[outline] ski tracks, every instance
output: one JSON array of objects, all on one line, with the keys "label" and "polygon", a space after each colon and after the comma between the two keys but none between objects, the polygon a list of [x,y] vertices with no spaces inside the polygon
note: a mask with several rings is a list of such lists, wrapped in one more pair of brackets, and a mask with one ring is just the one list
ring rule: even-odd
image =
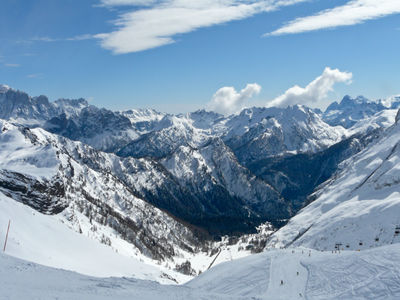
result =
[{"label": "ski tracks", "polygon": [[285,255],[280,251],[275,253],[271,256],[269,271],[269,282],[267,291],[264,299],[292,299],[290,300],[299,299],[307,299],[306,293],[306,289],[308,278],[308,272],[301,262],[302,258],[308,257],[310,251],[296,249],[296,250],[287,249]]}]

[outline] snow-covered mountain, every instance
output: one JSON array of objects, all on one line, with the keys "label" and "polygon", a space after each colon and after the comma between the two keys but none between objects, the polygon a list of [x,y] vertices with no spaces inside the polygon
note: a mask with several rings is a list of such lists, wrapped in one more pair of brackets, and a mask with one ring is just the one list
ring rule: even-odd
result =
[{"label": "snow-covered mountain", "polygon": [[[324,114],[300,105],[283,108],[247,108],[237,115],[225,116],[202,110],[191,113],[175,115],[160,113],[150,109],[115,112],[90,105],[83,99],[49,101],[45,96],[33,97],[5,86],[0,86],[0,224],[12,219],[12,226],[7,253],[52,267],[59,267],[94,276],[124,276],[133,277],[126,286],[122,279],[94,279],[33,265],[35,270],[54,272],[54,276],[70,276],[71,280],[94,282],[100,286],[135,288],[137,295],[147,296],[146,291],[150,286],[165,298],[185,295],[197,299],[247,299],[346,298],[350,295],[397,298],[399,285],[391,283],[398,277],[398,265],[389,263],[389,257],[394,257],[400,241],[400,205],[399,198],[400,170],[400,112],[395,109],[400,103],[397,97],[375,102],[360,98],[345,97],[340,104],[332,104]],[[22,264],[28,277],[31,271],[23,262],[0,256],[0,262],[12,273]],[[147,279],[163,283],[184,282],[201,273],[205,273],[182,288],[166,288],[140,280]],[[218,266],[206,272],[211,266],[261,251],[265,246],[269,251],[243,260]],[[377,286],[370,288],[377,273],[388,277]],[[341,278],[355,283],[351,289],[340,283]],[[283,290],[279,280],[290,281],[290,288]],[[332,251],[336,249],[350,250],[342,257]],[[362,266],[368,272],[356,273],[355,266]],[[340,279],[335,268],[343,270]],[[6,234],[0,225],[0,237]],[[360,254],[351,250],[369,250]],[[254,232],[240,237],[236,235]],[[274,233],[276,228],[287,224]]]},{"label": "snow-covered mountain", "polygon": [[84,108],[89,106],[87,101],[83,99],[70,100],[68,99],[60,99],[54,102],[50,102],[46,96],[31,97],[27,94],[21,91],[16,90],[4,85],[0,85],[0,119],[4,119],[8,120],[12,119],[22,124],[34,126],[43,124],[46,121],[63,113],[64,113],[68,116],[73,116],[78,114]]},{"label": "snow-covered mountain", "polygon": [[[321,183],[332,175],[341,161],[364,148],[391,119],[393,115],[383,113],[372,121],[362,120],[353,128],[347,130],[340,126],[331,126],[324,122],[316,112],[306,107],[297,105],[284,108],[249,108],[236,115],[225,117],[219,114],[202,110],[191,113],[175,115],[160,113],[151,109],[116,112],[89,105],[83,100],[61,100],[51,103],[44,97],[32,97],[4,86],[2,90],[4,101],[0,103],[0,111],[9,111],[2,117],[18,124],[37,124],[50,132],[92,147],[89,151],[103,151],[117,154],[118,163],[108,164],[104,153],[100,152],[93,156],[85,156],[86,149],[81,150],[85,164],[98,171],[109,172],[145,201],[191,224],[201,227],[214,234],[252,231],[258,224],[269,221],[279,226],[304,206],[307,196]],[[322,164],[324,168],[318,168],[318,164]]]},{"label": "snow-covered mountain", "polygon": [[[266,219],[274,221],[274,220],[287,218],[292,214],[291,205],[285,201],[274,188],[266,182],[256,177],[244,167],[239,164],[233,152],[218,138],[214,138],[206,145],[200,148],[195,148],[187,146],[181,146],[172,154],[161,160],[164,167],[168,170],[178,179],[182,186],[185,186],[194,193],[199,195],[204,194],[206,198],[203,204],[207,210],[213,215],[214,222],[218,221],[217,225],[221,228],[227,225],[227,222],[235,224],[239,226],[238,220],[246,216],[247,221],[254,227],[254,220]],[[230,213],[228,219],[221,219],[221,217],[226,215],[231,210],[237,213]]]},{"label": "snow-covered mountain", "polygon": [[[341,127],[332,127],[322,121],[320,117],[310,109],[302,106],[293,106],[285,109],[269,108],[258,108],[246,109],[240,114],[225,118],[221,115],[215,113],[202,111],[184,115],[165,115],[154,128],[154,130],[144,134],[121,149],[117,154],[126,157],[150,157],[161,162],[167,170],[177,178],[180,184],[200,199],[200,210],[207,210],[207,214],[226,224],[228,220],[217,217],[224,211],[228,212],[231,208],[237,211],[236,216],[229,214],[232,224],[237,223],[237,218],[242,219],[244,214],[250,217],[245,221],[253,226],[254,220],[266,219],[273,222],[289,218],[301,206],[305,197],[297,197],[294,208],[292,195],[288,193],[282,198],[281,183],[276,180],[276,176],[280,176],[281,170],[274,171],[273,178],[265,177],[261,180],[253,176],[266,166],[261,160],[270,162],[277,157],[306,153],[312,155],[333,145],[345,137],[346,130]],[[199,222],[194,215],[188,217],[175,209],[173,213],[197,225],[212,224],[208,218]],[[191,207],[183,207],[187,213]],[[251,172],[246,166],[252,164]],[[306,191],[311,192],[315,184]],[[288,181],[292,181],[291,174]]]},{"label": "snow-covered mountain", "polygon": [[141,157],[150,157],[158,159],[173,153],[179,146],[186,145],[193,147],[198,147],[204,144],[208,141],[209,135],[205,130],[197,128],[193,126],[193,120],[187,118],[183,116],[165,115],[158,123],[151,132],[142,135],[140,138],[133,141],[118,151],[118,155],[124,156]]},{"label": "snow-covered mountain", "polygon": [[131,141],[139,137],[139,135],[128,118],[124,116],[105,109],[100,109],[94,106],[88,106],[81,110],[78,114],[71,116],[64,113],[50,119],[44,124],[43,128],[53,133],[58,134],[73,140],[80,141],[102,151],[112,152],[117,150]]},{"label": "snow-covered mountain", "polygon": [[[96,150],[89,146],[48,132],[40,128],[29,128],[0,120],[0,196],[4,195],[2,205],[4,214],[0,219],[5,223],[9,217],[18,224],[29,215],[21,206],[15,206],[12,210],[4,208],[16,201],[31,207],[40,215],[47,215],[51,222],[61,221],[65,227],[83,236],[101,243],[122,254],[155,265],[161,263],[170,274],[174,269],[192,276],[205,269],[214,258],[222,244],[210,242],[207,233],[170,215],[180,212],[202,221],[201,225],[217,233],[231,230],[236,226],[239,232],[243,231],[242,220],[251,220],[250,209],[246,209],[241,202],[221,188],[219,194],[206,194],[218,200],[217,196],[223,195],[225,200],[235,199],[238,203],[227,207],[225,203],[210,203],[211,208],[205,209],[200,201],[211,200],[206,198],[202,199],[193,191],[183,188],[172,174],[168,172],[162,164],[148,159],[123,158]],[[59,264],[60,257],[48,260],[46,256],[34,254],[44,252],[46,247],[64,249],[59,245],[51,244],[32,243],[28,229],[21,225],[19,233],[14,231],[14,254],[19,253],[20,257],[48,265],[67,268],[65,264]],[[245,247],[231,255],[231,250],[226,250],[225,261],[234,255],[249,255],[253,248],[244,249],[250,244],[256,247],[261,240],[265,244],[267,233],[261,233],[244,242],[239,243]],[[155,278],[159,280],[188,280],[171,273],[169,277]],[[216,227],[233,218],[237,223],[222,229]],[[50,225],[55,228],[50,234],[58,234],[59,225]],[[192,265],[186,262],[195,256],[199,258]],[[30,220],[34,222],[47,219],[43,216]],[[164,208],[163,212],[149,203],[149,202]],[[86,263],[80,269],[78,264],[74,270],[85,270]],[[238,216],[237,209],[242,209],[243,213]],[[218,190],[215,184],[214,192]],[[215,212],[218,205],[220,210]],[[28,244],[31,252],[27,251]],[[260,223],[251,223],[255,226]],[[207,227],[206,220],[210,223]]]},{"label": "snow-covered mountain", "polygon": [[[84,168],[84,173],[96,172],[116,181],[115,188],[119,190],[118,183],[125,187],[120,189],[193,225],[199,226],[214,234],[250,231],[262,222],[269,221],[279,226],[281,221],[289,218],[305,205],[306,199],[318,185],[331,177],[338,170],[339,163],[365,148],[380,135],[380,131],[394,120],[395,109],[390,110],[380,102],[372,103],[361,97],[354,99],[345,97],[340,104],[332,104],[326,113],[338,107],[337,111],[352,107],[353,114],[358,109],[358,118],[369,116],[375,110],[383,109],[369,119],[364,118],[347,130],[340,126],[330,126],[313,110],[299,105],[282,108],[251,108],[243,110],[240,114],[227,117],[211,112],[199,111],[188,114],[175,115],[159,113],[151,109],[116,112],[88,105],[84,100],[61,100],[51,103],[43,96],[33,98],[24,93],[2,86],[0,108],[3,117],[15,123],[40,125],[47,130],[34,134],[32,130],[5,122],[4,128],[14,126],[14,132],[19,132],[34,144],[52,145],[34,151],[14,166],[11,161],[3,160],[1,175],[6,181],[15,183],[14,191],[28,183],[36,189],[12,194],[14,198],[27,203],[45,213],[57,213],[65,211],[71,204],[65,200],[68,189],[76,189],[77,184],[73,179],[64,183],[62,178],[67,178],[71,169],[57,153],[64,153],[78,165]],[[23,166],[44,162],[39,171],[61,167],[62,172],[37,180],[37,170]],[[12,157],[24,148],[16,142],[20,137],[10,142]],[[97,190],[101,199],[102,189],[109,190],[107,184],[101,181]],[[384,105],[395,106],[398,98],[394,97]],[[85,201],[94,202],[91,193],[86,191]],[[33,193],[36,197],[36,202],[28,201]],[[158,258],[171,257],[165,253],[159,257],[153,253]],[[143,246],[141,252],[150,251]],[[47,188],[49,193],[39,193]],[[38,135],[44,138],[38,143]]]},{"label": "snow-covered mountain", "polygon": [[79,233],[92,235],[105,243],[111,244],[114,235],[132,244],[133,248],[153,259],[162,260],[173,259],[181,250],[194,252],[201,244],[198,238],[185,226],[158,209],[141,199],[134,185],[139,185],[143,189],[145,185],[137,183],[143,181],[152,186],[160,175],[149,172],[145,165],[149,162],[132,159],[121,160],[117,156],[96,151],[89,146],[54,135],[40,128],[30,129],[13,125],[5,121],[0,121],[0,191],[5,195],[17,201],[28,205],[41,213],[50,215],[61,214],[69,225]]},{"label": "snow-covered mountain", "polygon": [[355,98],[351,98],[350,96],[346,95],[341,101],[340,103],[334,102],[327,107],[326,111],[322,115],[323,120],[327,123],[333,126],[341,125],[345,128],[349,128],[356,124],[358,121],[366,119],[372,116],[381,111],[388,109],[397,109],[400,105],[400,96],[394,96],[383,100],[373,101],[369,100],[363,96],[359,96]]},{"label": "snow-covered mountain", "polygon": [[395,124],[382,133],[380,138],[375,141],[369,146],[342,163],[340,167],[341,171],[322,185],[311,197],[312,203],[303,209],[275,234],[273,239],[269,242],[269,246],[303,246],[323,250],[334,250],[335,246],[341,249],[365,249],[400,242],[400,207],[399,194],[400,174],[399,168],[400,162],[400,149],[399,145],[400,137],[400,113],[396,115]]},{"label": "snow-covered mountain", "polygon": [[332,127],[327,124],[312,110],[299,104],[285,108],[255,108],[245,109],[238,115],[231,116],[224,124],[223,131],[219,125],[219,130],[222,131],[223,138],[236,154],[240,162],[246,165],[255,161],[279,155],[302,153],[314,153],[326,148],[342,140],[346,132],[342,127]]}]

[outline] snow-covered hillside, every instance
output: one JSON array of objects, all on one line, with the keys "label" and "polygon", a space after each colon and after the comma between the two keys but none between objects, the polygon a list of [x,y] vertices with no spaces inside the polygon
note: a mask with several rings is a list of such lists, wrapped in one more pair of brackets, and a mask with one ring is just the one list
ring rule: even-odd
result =
[{"label": "snow-covered hillside", "polygon": [[303,246],[323,250],[332,250],[336,247],[346,249],[365,249],[400,242],[400,146],[400,135],[399,112],[396,118],[396,124],[386,130],[378,140],[364,150],[342,163],[341,171],[323,185],[311,196],[314,201],[302,210],[274,235],[268,246],[280,247],[286,246]]},{"label": "snow-covered hillside", "polygon": [[370,132],[377,129],[384,129],[389,127],[394,124],[396,115],[399,109],[385,109],[385,110],[378,112],[372,116],[358,121],[353,126],[348,129],[348,135],[351,136],[355,134],[366,133]]},{"label": "snow-covered hillside", "polygon": [[89,299],[192,299],[261,299],[269,300],[288,299],[388,299],[392,300],[400,298],[400,246],[397,244],[364,251],[348,251],[332,253],[331,251],[321,252],[304,248],[298,248],[283,250],[276,249],[231,262],[220,264],[183,286],[160,285],[158,283],[125,277],[121,278],[93,278],[70,272],[45,267],[0,254],[0,284],[2,288],[0,299]]},{"label": "snow-covered hillside", "polygon": [[134,250],[133,245],[117,237],[112,231],[100,226],[99,230],[112,235],[112,242],[119,244],[111,247],[94,239],[95,232],[91,231],[91,224],[82,222],[85,218],[81,218],[82,233],[71,230],[69,221],[61,215],[49,216],[41,213],[0,193],[0,236],[3,243],[6,232],[8,220],[12,220],[7,244],[6,253],[13,256],[44,265],[78,272],[83,274],[100,277],[116,276],[120,277],[124,276],[167,283],[174,283],[173,279],[182,282],[191,278],[168,269]]}]

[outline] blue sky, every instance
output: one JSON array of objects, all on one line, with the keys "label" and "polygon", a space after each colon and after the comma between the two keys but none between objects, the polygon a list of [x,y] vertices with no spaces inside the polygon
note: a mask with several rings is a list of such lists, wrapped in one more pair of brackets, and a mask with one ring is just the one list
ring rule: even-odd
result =
[{"label": "blue sky", "polygon": [[0,14],[0,82],[33,95],[45,94],[51,99],[85,97],[96,105],[116,110],[121,109],[150,107],[169,112],[184,112],[206,107],[224,113],[232,113],[245,106],[274,104],[280,106],[297,103],[324,108],[331,100],[339,100],[345,93],[355,96],[361,94],[370,98],[381,98],[400,93],[400,0],[268,0],[264,1],[240,0],[2,0]]}]

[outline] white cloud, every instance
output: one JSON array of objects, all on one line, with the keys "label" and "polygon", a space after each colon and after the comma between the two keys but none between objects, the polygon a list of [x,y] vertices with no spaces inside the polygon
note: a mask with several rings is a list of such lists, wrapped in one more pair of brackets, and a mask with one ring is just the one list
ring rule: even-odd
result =
[{"label": "white cloud", "polygon": [[353,25],[365,22],[365,21],[379,18],[393,14],[400,13],[400,0],[353,0],[342,6],[338,6],[332,9],[325,10],[315,15],[295,19],[284,26],[266,35],[276,35],[291,34],[317,30],[328,28],[332,28],[340,26],[344,26]]},{"label": "white cloud", "polygon": [[131,5],[135,5],[145,2],[151,6],[124,13],[114,23],[117,27],[115,31],[96,35],[101,41],[102,48],[112,50],[115,54],[119,54],[142,51],[176,42],[173,37],[178,34],[188,33],[197,29],[242,19],[252,16],[258,13],[275,10],[282,6],[286,6],[301,2],[308,0],[264,0],[260,1],[254,0],[166,0],[152,1],[130,0],[102,0],[102,4],[110,6]]},{"label": "white cloud", "polygon": [[310,83],[304,88],[296,85],[290,88],[282,95],[267,103],[268,107],[274,106],[281,107],[285,107],[289,105],[299,104],[303,104],[308,105],[317,103],[326,98],[329,92],[333,90],[333,87],[335,83],[343,82],[348,84],[351,83],[352,73],[348,72],[343,72],[338,69],[333,69],[326,67],[322,74]]},{"label": "white cloud", "polygon": [[206,109],[214,111],[225,115],[229,115],[240,111],[246,107],[246,102],[250,99],[255,95],[259,94],[261,90],[261,86],[255,83],[251,84],[247,84],[246,87],[239,92],[236,91],[234,87],[224,87],[219,89],[214,95],[211,101],[206,105]]}]

